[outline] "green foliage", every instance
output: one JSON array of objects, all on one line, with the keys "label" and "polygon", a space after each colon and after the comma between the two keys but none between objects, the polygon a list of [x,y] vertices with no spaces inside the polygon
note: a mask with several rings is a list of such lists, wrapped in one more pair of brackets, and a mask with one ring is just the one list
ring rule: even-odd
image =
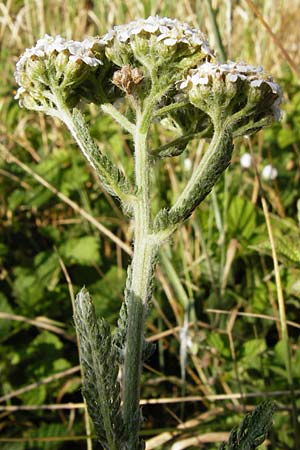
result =
[{"label": "green foliage", "polygon": [[[36,437],[40,437],[46,440],[43,442],[33,442],[26,446],[26,450],[36,450],[38,444],[39,450],[58,450],[61,445],[59,440],[55,442],[52,441],[51,438],[55,437],[62,437],[66,436],[66,428],[63,424],[59,423],[42,423],[38,428],[38,430],[35,430],[28,434]],[[47,442],[47,437],[51,439]]]},{"label": "green foliage", "polygon": [[77,296],[75,304],[74,320],[79,338],[80,356],[83,372],[83,394],[87,401],[89,413],[94,423],[95,429],[98,439],[103,445],[111,450],[116,450],[122,448],[122,442],[124,439],[124,427],[121,414],[120,405],[120,388],[118,380],[118,374],[119,368],[117,360],[117,352],[112,340],[109,324],[103,319],[97,319],[91,300],[87,291],[83,288]]},{"label": "green foliage", "polygon": [[[0,311],[4,313],[11,314],[13,313],[13,310],[7,299],[4,294],[0,292]],[[12,328],[12,323],[8,321],[4,321],[1,325],[0,330],[0,339],[6,337],[9,333]]]},{"label": "green foliage", "polygon": [[93,302],[97,315],[105,317],[107,320],[112,321],[116,319],[121,305],[125,282],[126,275],[125,271],[113,265],[102,277],[93,284],[90,287],[94,299]]},{"label": "green foliage", "polygon": [[24,450],[24,443],[12,442],[8,442],[10,443],[2,443],[1,446],[2,450]]},{"label": "green foliage", "polygon": [[244,241],[248,242],[256,231],[257,221],[257,214],[254,205],[248,200],[244,198],[234,196],[231,201],[229,206],[227,219],[228,221],[228,232],[232,234],[233,237],[238,235],[242,242]]},{"label": "green foliage", "polygon": [[264,401],[251,413],[249,413],[245,416],[240,425],[232,430],[227,444],[222,444],[219,450],[255,450],[266,438],[272,426],[272,416],[275,410],[275,406],[274,402],[268,401]]},{"label": "green foliage", "polygon": [[82,265],[88,265],[88,266],[99,263],[100,259],[99,244],[99,239],[95,236],[85,236],[81,238],[72,238],[67,241],[64,246],[59,249],[63,257],[72,264],[76,263]]}]

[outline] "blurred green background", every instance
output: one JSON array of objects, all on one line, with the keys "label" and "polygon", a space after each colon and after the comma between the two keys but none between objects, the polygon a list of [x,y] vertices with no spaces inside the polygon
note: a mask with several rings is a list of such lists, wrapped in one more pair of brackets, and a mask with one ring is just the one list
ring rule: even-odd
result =
[{"label": "blurred green background", "polygon": [[[14,97],[17,88],[13,75],[16,62],[23,51],[46,33],[81,40],[89,35],[102,35],[114,25],[155,14],[181,19],[206,33],[212,47],[220,49],[217,30],[228,58],[264,66],[281,86],[285,98],[283,120],[249,139],[237,140],[231,166],[211,194],[162,251],[151,313],[147,322],[147,336],[157,343],[157,351],[146,364],[142,377],[142,391],[145,439],[149,439],[147,449],[215,449],[234,425],[266,396],[276,399],[278,407],[271,436],[261,449],[299,449],[296,422],[300,406],[300,245],[299,240],[300,198],[300,98],[299,79],[300,57],[300,0],[134,1],[8,0],[0,3],[0,154],[0,385],[0,448],[7,450],[64,450],[91,449],[91,441],[85,437],[89,429],[82,402],[77,346],[72,318],[72,297],[84,285],[90,290],[98,313],[115,325],[122,299],[132,235],[132,224],[122,214],[118,203],[102,190],[97,178],[59,121],[20,108]],[[155,196],[160,192],[167,199],[173,198],[189,177],[206,144],[193,141],[181,156],[162,161],[154,174]],[[93,136],[103,151],[128,171],[132,170],[132,146],[118,126],[92,105],[86,109]],[[258,169],[241,167],[240,156],[252,150]],[[165,143],[169,136],[156,125],[153,131],[153,146]],[[270,163],[279,173],[273,181],[261,177],[263,168]],[[266,223],[269,219],[275,244],[273,251]],[[262,197],[266,203],[268,211],[262,209]],[[289,335],[288,342],[284,334],[287,326]]]}]

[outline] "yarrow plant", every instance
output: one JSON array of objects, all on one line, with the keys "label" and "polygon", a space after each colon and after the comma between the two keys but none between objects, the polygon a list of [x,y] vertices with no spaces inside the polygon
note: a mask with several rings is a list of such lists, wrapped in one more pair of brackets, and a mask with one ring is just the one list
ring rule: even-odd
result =
[{"label": "yarrow plant", "polygon": [[[83,371],[83,391],[99,442],[108,450],[136,450],[145,448],[139,436],[141,414],[139,406],[140,396],[140,379],[143,362],[154,349],[144,339],[145,320],[150,307],[155,268],[159,248],[206,197],[230,163],[235,137],[256,132],[280,117],[281,92],[277,84],[260,68],[237,62],[219,63],[202,32],[176,20],[158,17],[150,17],[116,27],[100,38],[89,38],[82,41],[68,41],[59,36],[53,37],[47,35],[38,41],[35,47],[26,50],[17,64],[15,76],[19,87],[16,96],[20,106],[59,118],[66,125],[85,157],[97,173],[105,189],[120,200],[125,213],[131,216],[134,223],[134,253],[129,267],[124,299],[117,327],[112,334],[107,321],[96,317],[94,308],[87,290],[82,289],[77,296],[74,317],[80,344],[80,354]],[[207,138],[210,144],[198,166],[194,167],[189,180],[173,204],[155,213],[151,200],[152,187],[151,172],[157,160],[182,154],[191,138]],[[118,168],[107,156],[103,155],[91,137],[87,123],[79,108],[85,101],[99,105],[103,113],[110,115],[132,138],[134,146],[134,181]],[[254,449],[262,441],[271,424],[270,412],[271,406],[267,403],[253,416],[244,421],[239,431],[233,432],[228,449]],[[157,149],[150,148],[151,123],[158,120],[164,125],[176,130],[177,138]],[[116,100],[123,98],[128,102],[127,116],[116,107]],[[249,429],[258,416],[266,419],[259,421],[259,433]],[[122,376],[120,382],[118,376],[120,368]]]}]

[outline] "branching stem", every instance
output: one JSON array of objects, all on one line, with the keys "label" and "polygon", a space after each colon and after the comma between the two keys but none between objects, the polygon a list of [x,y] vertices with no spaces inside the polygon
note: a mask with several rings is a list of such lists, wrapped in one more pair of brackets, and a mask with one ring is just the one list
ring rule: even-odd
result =
[{"label": "branching stem", "polygon": [[122,126],[122,128],[132,135],[136,134],[135,133],[135,127],[133,123],[132,123],[122,114],[112,105],[112,104],[109,103],[101,105],[101,108],[103,112],[109,114],[118,124]]},{"label": "branching stem", "polygon": [[129,192],[132,190],[129,182],[121,171],[115,166],[113,162],[103,155],[91,136],[87,126],[81,113],[79,110],[75,109],[71,113],[57,89],[53,88],[54,94],[53,99],[57,108],[55,115],[66,125],[75,141],[85,157],[92,167],[94,168],[106,190],[112,195],[120,199],[122,203],[131,206],[135,200],[135,196]]},{"label": "branching stem", "polygon": [[216,182],[227,167],[229,165],[233,148],[232,137],[225,126],[215,127],[213,138],[199,165],[195,170],[187,184],[173,205],[170,209],[168,214],[170,223],[167,230],[162,230],[162,236],[169,236],[174,230],[174,226],[189,217],[194,210],[204,199],[210,192]]}]

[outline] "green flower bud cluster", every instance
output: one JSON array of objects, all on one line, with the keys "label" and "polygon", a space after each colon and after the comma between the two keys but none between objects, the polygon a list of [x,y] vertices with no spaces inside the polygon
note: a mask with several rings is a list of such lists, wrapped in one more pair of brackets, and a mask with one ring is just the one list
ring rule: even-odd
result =
[{"label": "green flower bud cluster", "polygon": [[69,42],[60,36],[53,37],[45,35],[42,39],[38,40],[35,47],[26,50],[19,60],[16,66],[15,78],[20,87],[17,92],[15,98],[19,100],[20,105],[30,109],[46,111],[55,105],[55,97],[52,90],[58,89],[62,97],[68,106],[73,107],[78,103],[79,88],[81,87],[80,94],[85,98],[84,82],[103,66],[103,46],[101,42],[98,38],[85,39],[81,42],[70,40]]},{"label": "green flower bud cluster", "polygon": [[264,72],[262,67],[255,67],[242,62],[238,63],[232,62],[225,64],[206,62],[195,69],[191,69],[185,79],[179,83],[179,89],[184,91],[193,105],[210,116],[215,127],[221,123],[225,124],[234,137],[255,132],[273,120],[278,120],[281,116],[279,105],[283,99],[279,86]]},{"label": "green flower bud cluster", "polygon": [[101,38],[92,38],[81,41],[68,41],[59,36],[51,37],[47,35],[38,41],[35,47],[26,50],[18,62],[15,75],[19,88],[15,98],[19,100],[21,106],[47,112],[56,108],[57,93],[68,108],[74,108],[81,99],[99,104],[111,102],[123,96],[136,94],[141,99],[148,95],[152,85],[156,85],[155,91],[161,93],[157,104],[168,106],[180,103],[184,97],[187,103],[183,108],[175,109],[167,116],[182,130],[182,134],[205,132],[207,137],[211,137],[212,131],[211,122],[216,128],[216,122],[225,121],[234,136],[253,133],[281,115],[279,107],[282,97],[279,87],[260,67],[255,67],[242,63],[229,62],[225,64],[218,63],[203,34],[199,30],[173,19],[151,16],[146,19],[141,19],[115,27]]}]

